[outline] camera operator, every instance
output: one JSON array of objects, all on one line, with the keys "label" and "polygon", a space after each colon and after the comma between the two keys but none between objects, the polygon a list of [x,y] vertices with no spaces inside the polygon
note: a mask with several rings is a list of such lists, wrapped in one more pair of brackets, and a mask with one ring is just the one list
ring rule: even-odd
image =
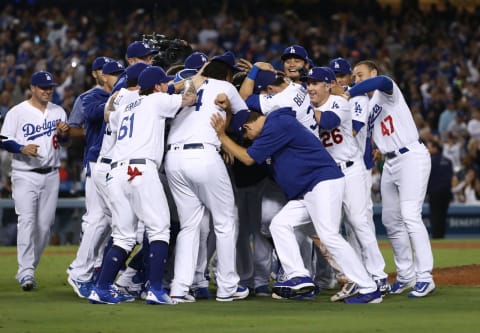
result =
[{"label": "camera operator", "polygon": [[169,67],[173,65],[183,64],[185,60],[193,51],[189,43],[184,40],[178,39],[179,38],[171,39],[167,38],[165,35],[157,34],[153,33],[153,34],[143,36],[143,42],[147,44],[152,49],[154,49],[158,52],[153,56],[152,63],[153,65],[162,67],[163,69],[168,70]]}]

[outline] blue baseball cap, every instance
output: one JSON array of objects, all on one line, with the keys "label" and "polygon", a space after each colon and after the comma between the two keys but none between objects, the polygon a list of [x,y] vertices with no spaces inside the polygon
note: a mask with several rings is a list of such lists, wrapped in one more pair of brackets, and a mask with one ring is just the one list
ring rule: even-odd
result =
[{"label": "blue baseball cap", "polygon": [[157,84],[169,82],[170,78],[166,75],[164,70],[158,66],[148,66],[139,74],[138,79],[138,83],[140,87],[140,90],[146,90],[152,88]]},{"label": "blue baseball cap", "polygon": [[139,41],[134,41],[128,46],[127,51],[127,58],[142,58],[148,55],[150,55],[158,52],[158,50],[150,48],[147,43]]},{"label": "blue baseball cap", "polygon": [[105,64],[106,63],[112,61],[112,59],[107,57],[101,56],[102,57],[98,57],[93,61],[92,66],[92,71],[101,70]]},{"label": "blue baseball cap", "polygon": [[276,81],[277,77],[276,73],[272,71],[271,71],[262,70],[258,72],[254,82],[254,92],[255,94],[259,94],[261,90],[268,88],[266,87]]},{"label": "blue baseball cap", "polygon": [[211,59],[213,61],[220,61],[227,64],[228,65],[234,70],[238,71],[242,71],[242,69],[241,68],[236,66],[236,59],[234,53],[230,51],[228,51],[221,55],[216,56]]},{"label": "blue baseball cap", "polygon": [[41,87],[50,87],[57,86],[57,83],[54,82],[53,76],[50,72],[44,71],[37,71],[39,72],[35,72],[31,77],[31,82],[29,83],[33,86]]},{"label": "blue baseball cap", "polygon": [[184,65],[186,69],[199,69],[208,61],[208,57],[203,53],[198,51],[189,55],[185,60]]},{"label": "blue baseball cap", "polygon": [[331,68],[327,67],[313,67],[308,71],[307,75],[301,78],[303,82],[304,81],[309,80],[313,80],[321,82],[331,83],[332,82],[336,79],[335,74]]},{"label": "blue baseball cap", "polygon": [[120,63],[117,61],[113,61],[113,60],[104,64],[103,68],[102,69],[102,73],[108,75],[116,74],[120,74],[124,72],[125,70],[124,66]]},{"label": "blue baseball cap", "polygon": [[181,70],[175,74],[174,79],[173,77],[173,82],[176,83],[182,80],[189,78],[194,75],[198,73],[198,70],[189,68],[184,68],[186,69]]},{"label": "blue baseball cap", "polygon": [[147,64],[142,62],[138,62],[128,67],[127,67],[125,71],[127,80],[134,79],[138,79],[139,74],[147,67],[150,66]]},{"label": "blue baseball cap", "polygon": [[245,132],[245,128],[243,126],[247,121],[250,114],[250,111],[246,110],[242,110],[232,115],[230,123],[230,128],[233,133],[242,137]]},{"label": "blue baseball cap", "polygon": [[343,58],[339,57],[330,61],[329,66],[334,72],[343,75],[351,74],[352,72],[351,66],[349,62]]},{"label": "blue baseball cap", "polygon": [[305,61],[306,62],[308,62],[309,57],[307,52],[304,47],[303,47],[299,45],[293,45],[284,49],[283,53],[281,57],[282,61],[284,61],[289,58],[294,57],[299,58]]}]

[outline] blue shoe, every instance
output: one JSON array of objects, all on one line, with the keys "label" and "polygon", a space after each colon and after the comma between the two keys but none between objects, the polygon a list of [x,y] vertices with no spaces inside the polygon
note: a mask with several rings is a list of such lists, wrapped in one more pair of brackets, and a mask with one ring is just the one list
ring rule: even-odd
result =
[{"label": "blue shoe", "polygon": [[408,295],[408,297],[413,298],[418,298],[427,296],[429,294],[434,292],[436,287],[434,282],[432,281],[430,282],[417,282],[413,288],[413,289]]},{"label": "blue shoe", "polygon": [[193,289],[191,293],[194,298],[198,300],[201,299],[210,299],[211,297],[211,295],[208,288],[206,287],[200,287],[202,288]]},{"label": "blue shoe", "polygon": [[134,302],[136,298],[128,293],[126,293],[121,290],[114,285],[111,287],[118,293],[118,297],[121,303],[122,302]]},{"label": "blue shoe", "polygon": [[404,292],[406,290],[414,287],[415,285],[415,280],[412,280],[408,282],[403,282],[396,280],[392,285],[391,287],[390,294],[400,294]]},{"label": "blue shoe", "polygon": [[376,286],[377,284],[377,290],[382,294],[382,298],[383,297],[390,292],[391,288],[387,278],[385,278],[381,279],[375,280]]},{"label": "blue shoe", "polygon": [[233,295],[225,297],[221,297],[217,296],[216,299],[217,301],[226,302],[230,301],[237,300],[245,299],[249,294],[249,289],[246,287],[238,285],[236,292]]},{"label": "blue shoe", "polygon": [[81,298],[87,298],[89,297],[94,285],[91,281],[86,282],[82,282],[77,280],[73,280],[70,276],[67,280],[68,283],[73,289],[77,295]]},{"label": "blue shoe", "polygon": [[21,288],[22,286],[23,291],[30,291],[34,289],[36,289],[36,284],[35,280],[33,276],[27,276],[23,278],[22,278],[20,282]]},{"label": "blue shoe", "polygon": [[173,305],[177,304],[177,302],[176,301],[171,299],[167,292],[163,288],[159,290],[149,287],[146,298],[146,303],[149,304]]},{"label": "blue shoe", "polygon": [[117,304],[121,303],[121,297],[118,292],[117,289],[112,286],[106,289],[101,289],[96,286],[94,286],[88,298],[90,304]]},{"label": "blue shoe", "polygon": [[259,286],[254,289],[254,295],[256,296],[265,297],[269,297],[271,296],[271,292],[269,286],[267,285],[261,285],[263,286]]},{"label": "blue shoe", "polygon": [[284,298],[289,298],[310,293],[315,289],[315,285],[310,277],[301,276],[297,277],[294,277],[290,279],[284,281],[280,281],[276,282],[272,289],[273,293]]},{"label": "blue shoe", "polygon": [[352,297],[344,299],[345,303],[352,304],[363,304],[370,303],[374,304],[376,303],[380,303],[383,301],[382,294],[377,289],[376,291],[369,293],[365,294],[361,294],[359,293]]}]

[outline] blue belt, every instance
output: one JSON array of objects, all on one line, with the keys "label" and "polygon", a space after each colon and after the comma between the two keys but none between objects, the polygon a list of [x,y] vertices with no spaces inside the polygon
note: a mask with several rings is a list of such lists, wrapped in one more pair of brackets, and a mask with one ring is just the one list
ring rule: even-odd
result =
[{"label": "blue belt", "polygon": [[[405,153],[409,151],[410,150],[406,147],[403,147],[398,150],[398,154],[396,151],[393,151],[385,153],[385,157],[389,159],[392,159],[400,155]],[[420,139],[418,139],[418,142],[422,144],[424,142]]]},{"label": "blue belt", "polygon": [[29,170],[29,171],[41,174],[46,174],[54,171],[58,169],[58,167],[46,167],[44,168],[36,168]]},{"label": "blue belt", "polygon": [[[146,164],[146,159],[131,159],[127,161],[129,165],[130,164]],[[114,162],[112,163],[111,164],[111,169],[115,168],[122,162]]]},{"label": "blue belt", "polygon": [[[354,163],[354,161],[348,161],[346,162],[345,163],[345,168],[347,168],[353,165]],[[337,165],[340,169],[342,168],[342,164],[340,163],[337,164]]]},{"label": "blue belt", "polygon": [[173,145],[171,144],[167,145],[167,150],[177,149],[181,149],[185,150],[190,149],[204,149],[204,145],[201,143],[191,143],[191,144],[177,145]]},{"label": "blue belt", "polygon": [[112,161],[112,159],[106,158],[101,158],[100,161],[102,163],[110,164]]}]

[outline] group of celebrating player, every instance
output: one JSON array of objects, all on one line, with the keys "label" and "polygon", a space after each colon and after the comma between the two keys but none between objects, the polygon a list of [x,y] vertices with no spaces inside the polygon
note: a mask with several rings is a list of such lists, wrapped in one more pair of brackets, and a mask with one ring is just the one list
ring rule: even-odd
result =
[{"label": "group of celebrating player", "polygon": [[[350,303],[380,303],[386,294],[400,294],[409,289],[408,297],[425,297],[436,289],[432,276],[433,258],[427,231],[420,216],[430,171],[430,155],[419,137],[410,111],[397,85],[388,77],[380,75],[374,61],[361,61],[352,68],[344,58],[333,59],[326,67],[314,66],[305,49],[297,44],[287,47],[282,54],[283,72],[276,71],[269,63],[239,60],[229,51],[210,59],[196,51],[186,59],[184,65],[165,70],[150,64],[155,51],[142,42],[133,42],[127,49],[128,68],[114,60],[99,56],[92,64],[92,74],[99,84],[78,97],[68,121],[70,136],[82,135],[85,128],[86,210],[82,225],[83,237],[75,259],[67,270],[69,283],[80,298],[88,298],[91,303],[116,304],[142,297],[150,304],[175,304],[209,297],[208,280],[204,277],[213,251],[207,245],[207,238],[216,247],[215,277],[217,302],[244,299],[251,293],[260,296],[270,295],[277,299],[310,299],[322,288],[331,288],[340,282],[343,286],[330,300]],[[373,151],[383,154],[385,161],[382,177],[382,220],[393,249],[397,273],[396,281],[390,286],[375,233],[371,195]],[[271,291],[269,285],[273,252],[278,257],[279,268]],[[124,266],[137,243],[138,248],[128,266]],[[171,221],[178,219],[178,236]],[[347,238],[341,235],[342,218]],[[16,276],[23,287],[23,276]]]}]

